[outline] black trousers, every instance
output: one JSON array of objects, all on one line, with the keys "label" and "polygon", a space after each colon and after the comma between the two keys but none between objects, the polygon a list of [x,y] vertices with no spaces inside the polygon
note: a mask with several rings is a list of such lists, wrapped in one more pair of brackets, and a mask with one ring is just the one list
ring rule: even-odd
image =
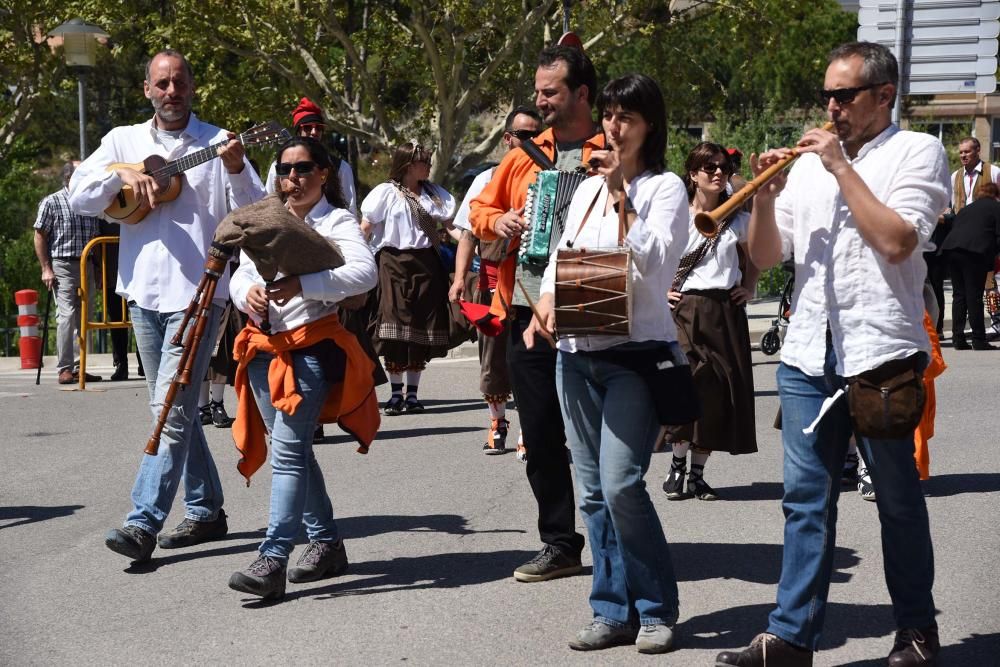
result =
[{"label": "black trousers", "polygon": [[945,312],[944,279],[948,276],[948,265],[945,257],[937,255],[936,252],[923,253],[927,267],[927,281],[931,286],[935,296],[938,306],[938,318],[935,324],[936,329],[940,334],[942,331]]},{"label": "black trousers", "polygon": [[953,289],[952,318],[953,341],[966,341],[964,332],[967,318],[972,332],[972,344],[982,344],[986,343],[983,299],[986,276],[990,267],[989,259],[980,254],[959,250],[949,250],[946,255]]},{"label": "black trousers", "polygon": [[576,531],[576,512],[573,483],[566,444],[564,427],[555,381],[556,351],[543,339],[536,336],[534,347],[528,351],[523,341],[522,333],[530,322],[531,312],[527,307],[515,306],[511,312],[507,357],[513,393],[516,401],[522,435],[527,453],[526,473],[537,503],[539,512],[538,527],[542,542],[555,547],[567,554],[578,557],[584,545],[584,537]]}]

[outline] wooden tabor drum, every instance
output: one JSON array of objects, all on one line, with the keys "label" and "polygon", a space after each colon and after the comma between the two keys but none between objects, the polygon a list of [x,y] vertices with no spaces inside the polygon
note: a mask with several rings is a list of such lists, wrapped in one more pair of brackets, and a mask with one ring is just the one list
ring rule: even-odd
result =
[{"label": "wooden tabor drum", "polygon": [[555,304],[556,331],[560,336],[573,335],[629,335],[632,310],[632,292],[631,251],[625,247],[589,249],[563,249],[558,251],[556,258]]}]

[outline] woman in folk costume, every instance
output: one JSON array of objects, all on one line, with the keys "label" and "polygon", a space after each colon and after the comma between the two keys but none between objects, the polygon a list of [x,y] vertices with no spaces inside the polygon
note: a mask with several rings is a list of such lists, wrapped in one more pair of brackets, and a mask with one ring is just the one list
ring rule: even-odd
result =
[{"label": "woman in folk costume", "polygon": [[[286,579],[294,583],[313,581],[345,572],[347,557],[313,447],[313,435],[318,421],[337,421],[361,442],[360,451],[366,451],[378,428],[379,415],[372,376],[374,365],[354,336],[339,323],[337,312],[340,300],[369,291],[377,280],[375,261],[354,217],[345,207],[329,155],[315,139],[295,137],[280,148],[276,159],[280,189],[287,211],[337,246],[345,264],[335,269],[308,274],[284,276],[268,285],[246,254],[232,278],[231,295],[235,305],[252,319],[236,340],[238,415],[233,428],[235,440],[244,457],[237,468],[248,478],[264,462],[264,429],[270,435],[272,476],[270,514],[266,535],[257,557],[247,569],[232,574],[230,588],[273,600],[284,596]],[[288,560],[303,522],[310,542],[294,567],[287,568]],[[270,322],[270,335],[257,328],[265,318]]]},{"label": "woman in folk costume", "polygon": [[[677,325],[679,342],[687,354],[702,407],[702,417],[692,424],[667,429],[667,442],[672,444],[673,460],[662,489],[670,500],[692,497],[713,501],[718,495],[704,479],[704,466],[713,450],[739,454],[756,452],[754,394],[748,325],[744,305],[753,295],[758,272],[750,263],[741,271],[739,249],[745,245],[749,215],[741,210],[720,223],[718,234],[710,240],[698,233],[693,223],[695,214],[711,211],[728,199],[727,186],[733,171],[730,154],[719,144],[704,142],[697,145],[687,157],[683,179],[687,189],[691,219],[689,240],[669,295],[674,320]],[[691,469],[687,477],[687,493],[684,488],[688,449],[691,453]]]},{"label": "woman in folk costume", "polygon": [[[392,393],[384,408],[385,415],[422,412],[424,408],[417,396],[420,376],[430,359],[445,355],[449,347],[449,326],[450,318],[448,298],[449,279],[437,250],[440,238],[437,228],[455,216],[456,200],[443,188],[428,181],[431,164],[431,152],[418,144],[407,142],[396,148],[393,155],[388,182],[377,185],[361,203],[362,230],[376,253],[379,277],[372,339],[378,354],[384,358]],[[406,377],[405,401],[403,391],[403,373]]]}]

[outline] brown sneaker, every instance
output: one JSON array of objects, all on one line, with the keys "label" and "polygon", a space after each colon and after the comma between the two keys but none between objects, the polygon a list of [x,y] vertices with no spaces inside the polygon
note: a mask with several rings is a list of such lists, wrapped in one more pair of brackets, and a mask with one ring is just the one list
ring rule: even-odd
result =
[{"label": "brown sneaker", "polygon": [[892,667],[910,667],[926,665],[934,665],[940,647],[937,624],[920,629],[903,629],[896,632],[893,647],[887,659],[888,665]]},{"label": "brown sneaker", "polygon": [[228,584],[231,589],[258,596],[265,600],[278,600],[285,596],[285,563],[269,556],[260,555],[248,568],[232,574]]},{"label": "brown sneaker", "polygon": [[292,583],[302,583],[315,581],[344,574],[348,567],[348,560],[342,539],[336,542],[327,542],[311,541],[307,546],[295,566],[288,569],[288,581]]},{"label": "brown sneaker", "polygon": [[812,667],[813,661],[813,651],[793,645],[778,637],[769,633],[761,633],[754,638],[749,646],[741,651],[724,651],[718,654],[716,660],[716,667],[734,666],[739,667]]},{"label": "brown sneaker", "polygon": [[74,384],[78,381],[74,377],[73,372],[68,369],[59,372],[57,382],[61,385],[67,385]]},{"label": "brown sneaker", "polygon": [[180,548],[195,545],[224,537],[228,533],[227,517],[224,511],[220,509],[218,517],[211,521],[196,521],[186,517],[182,521],[176,528],[171,531],[159,534],[157,541],[160,547],[164,549]]}]

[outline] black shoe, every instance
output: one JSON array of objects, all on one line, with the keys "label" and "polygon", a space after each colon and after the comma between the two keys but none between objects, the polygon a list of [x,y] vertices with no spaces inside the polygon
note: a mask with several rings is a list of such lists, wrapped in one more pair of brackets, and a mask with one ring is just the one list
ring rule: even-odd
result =
[{"label": "black shoe", "polygon": [[686,468],[676,468],[671,466],[667,477],[662,486],[664,492],[669,500],[679,500],[691,497],[690,494],[684,494],[684,481],[686,474]]},{"label": "black shoe", "polygon": [[997,350],[997,347],[986,342],[973,342],[971,346],[973,350],[982,351]]},{"label": "black shoe", "polygon": [[953,338],[953,349],[958,350],[968,350],[972,348],[965,339]]},{"label": "black shoe", "polygon": [[689,494],[700,500],[709,501],[713,501],[719,498],[718,494],[708,483],[704,481],[703,476],[692,471],[688,474],[687,487]]},{"label": "black shoe", "polygon": [[538,582],[579,573],[583,569],[579,555],[574,557],[566,554],[559,549],[550,545],[545,545],[541,551],[529,561],[515,569],[513,576],[517,581],[526,582]]},{"label": "black shoe", "polygon": [[887,659],[889,667],[908,667],[924,665],[933,665],[940,648],[937,624],[921,629],[904,629],[896,632],[893,647]]},{"label": "black shoe", "polygon": [[402,414],[405,408],[405,404],[402,397],[398,395],[393,395],[385,404],[383,408],[384,414],[388,416],[396,416]]},{"label": "black shoe", "polygon": [[325,542],[311,541],[294,567],[289,568],[287,577],[289,582],[296,583],[314,582],[325,578],[338,576],[346,572],[349,564],[342,539],[336,542]]},{"label": "black shoe", "polygon": [[[85,382],[102,382],[102,376],[94,375],[89,373],[85,373]],[[79,381],[79,369],[74,369],[72,375],[74,381]]]},{"label": "black shoe", "polygon": [[220,509],[218,517],[211,521],[196,521],[186,517],[182,521],[174,530],[159,535],[157,541],[160,547],[164,549],[180,548],[195,545],[224,537],[228,531],[227,518],[225,512]]},{"label": "black shoe", "polygon": [[115,367],[115,371],[110,377],[111,382],[127,381],[129,378],[129,374],[127,365],[122,364]]},{"label": "black shoe", "polygon": [[209,407],[211,414],[211,423],[217,428],[229,428],[235,420],[229,417],[222,402],[210,401]]},{"label": "black shoe", "polygon": [[212,424],[212,411],[210,403],[200,407],[199,410],[199,416],[201,424],[205,426]]},{"label": "black shoe", "polygon": [[272,557],[261,555],[246,569],[232,574],[228,584],[231,589],[259,596],[265,600],[278,600],[285,596],[286,579],[285,574],[286,567],[284,563]]},{"label": "black shoe", "polygon": [[848,454],[845,461],[846,465],[842,470],[841,479],[841,486],[852,487],[857,484],[858,480],[859,460],[858,454]]},{"label": "black shoe", "polygon": [[424,413],[425,408],[415,395],[409,395],[405,401],[405,409],[407,413]]},{"label": "black shoe", "polygon": [[314,432],[313,439],[313,444],[319,444],[324,442],[325,438],[325,434],[323,424],[318,424]]},{"label": "black shoe", "polygon": [[716,656],[716,667],[734,666],[741,667],[811,667],[813,662],[813,652],[809,650],[795,646],[774,635],[767,633],[761,633],[754,638],[749,647],[740,651],[723,651]]},{"label": "black shoe", "polygon": [[127,557],[136,563],[144,563],[149,561],[157,541],[153,535],[136,526],[130,525],[120,529],[116,528],[109,531],[105,537],[105,545],[111,550]]}]

